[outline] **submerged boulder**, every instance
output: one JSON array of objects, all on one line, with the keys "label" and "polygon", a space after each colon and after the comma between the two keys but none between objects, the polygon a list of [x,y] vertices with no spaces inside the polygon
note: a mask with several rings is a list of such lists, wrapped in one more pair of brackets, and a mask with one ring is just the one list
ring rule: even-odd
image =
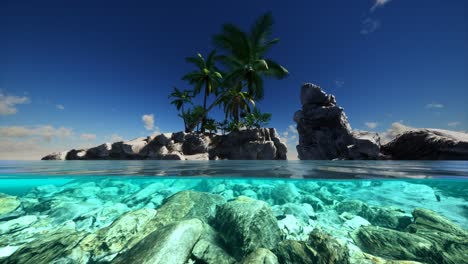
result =
[{"label": "submerged boulder", "polygon": [[334,238],[318,229],[315,229],[310,233],[308,241],[303,241],[287,240],[280,242],[274,251],[277,256],[280,263],[289,264],[349,264],[349,256],[348,249]]},{"label": "submerged boulder", "polygon": [[14,211],[18,208],[19,208],[21,204],[20,200],[16,196],[12,196],[0,193],[0,218],[1,216],[2,215],[11,213]]},{"label": "submerged boulder", "polygon": [[237,258],[241,258],[258,248],[263,248],[270,249],[274,248],[281,238],[281,233],[277,221],[268,205],[264,202],[242,196],[219,207],[214,222],[215,228],[219,231],[221,236],[228,247],[228,250]]},{"label": "submerged boulder", "polygon": [[161,263],[186,264],[190,256],[192,249],[200,237],[203,231],[203,222],[197,219],[192,219],[170,224],[162,228],[155,231],[146,237],[126,252],[117,256],[111,263],[139,263],[144,264]]},{"label": "submerged boulder", "polygon": [[413,129],[400,135],[392,141],[382,147],[382,152],[392,158],[390,159],[403,160],[468,160],[468,134],[460,132],[438,129]]},{"label": "submerged boulder", "polygon": [[279,264],[278,259],[270,250],[263,248],[258,248],[248,255],[241,263],[242,264]]}]

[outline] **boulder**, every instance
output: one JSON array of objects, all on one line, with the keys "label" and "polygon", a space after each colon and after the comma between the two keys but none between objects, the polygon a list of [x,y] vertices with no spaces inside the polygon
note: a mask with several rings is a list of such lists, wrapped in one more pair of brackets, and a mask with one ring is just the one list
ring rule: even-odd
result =
[{"label": "boulder", "polygon": [[153,139],[161,145],[165,146],[168,145],[172,138],[173,134],[171,133],[163,133],[158,135]]},{"label": "boulder", "polygon": [[426,263],[444,263],[440,250],[430,241],[417,235],[410,233],[398,231],[386,228],[371,226],[363,226],[351,233],[351,237],[359,248],[365,252],[370,254],[389,259],[398,260],[409,260],[420,261]]},{"label": "boulder", "polygon": [[236,199],[220,206],[217,211],[214,221],[214,226],[220,233],[229,250],[236,258],[240,259],[256,249],[260,248],[273,249],[280,240],[281,234],[277,221],[268,205],[264,202],[241,196]]},{"label": "boulder", "polygon": [[81,249],[86,252],[92,260],[96,262],[101,261],[110,261],[115,255],[128,247],[131,247],[145,237],[149,233],[141,232],[145,229],[143,228],[156,214],[156,210],[144,208],[129,212],[123,215],[116,220],[108,227],[101,229],[94,233],[87,235],[80,243]]},{"label": "boulder", "polygon": [[75,261],[70,257],[73,255],[73,250],[86,234],[84,233],[73,232],[72,230],[61,230],[55,232],[40,236],[34,241],[23,246],[18,249],[10,256],[2,260],[3,264],[53,263],[86,263],[88,259],[81,260],[81,262]]},{"label": "boulder", "polygon": [[382,147],[382,152],[392,158],[390,159],[403,160],[468,160],[468,134],[459,132],[437,129],[413,129],[398,136],[393,140]]},{"label": "boulder", "polygon": [[204,227],[204,231],[199,240],[195,245],[192,251],[192,258],[202,263],[215,264],[233,264],[238,262],[233,257],[228,254],[224,248],[224,244],[218,233],[209,225],[205,224]]},{"label": "boulder", "polygon": [[348,249],[334,238],[326,233],[323,232],[318,229],[314,229],[310,234],[307,241],[303,241],[287,240],[280,242],[274,251],[280,263],[289,264],[349,264],[349,256]]},{"label": "boulder", "polygon": [[337,105],[334,95],[327,95],[319,86],[307,83],[301,87],[301,97],[302,109],[298,111],[294,114],[294,120],[297,124],[297,128],[299,135],[299,144],[297,148],[299,159],[306,160],[358,159],[378,159],[380,146],[377,139],[369,134],[359,133],[353,133],[349,123],[347,117],[342,108]]},{"label": "boulder", "polygon": [[191,219],[170,224],[153,232],[127,251],[117,256],[111,263],[139,263],[143,264],[158,263],[186,264],[195,245],[203,232],[203,222],[197,219]]},{"label": "boulder", "polygon": [[184,140],[182,147],[184,156],[185,155],[191,155],[203,153],[207,153],[209,148],[210,140],[208,136],[196,134],[189,134],[185,136],[185,142]]}]

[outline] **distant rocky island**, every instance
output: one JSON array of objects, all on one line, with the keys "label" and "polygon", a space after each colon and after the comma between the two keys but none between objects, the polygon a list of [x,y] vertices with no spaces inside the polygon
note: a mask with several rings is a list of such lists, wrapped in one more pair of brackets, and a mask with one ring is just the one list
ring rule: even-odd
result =
[{"label": "distant rocky island", "polygon": [[297,124],[299,136],[299,143],[297,147],[299,159],[310,160],[355,159],[385,159],[408,160],[468,160],[468,134],[464,133],[439,129],[412,129],[400,135],[385,145],[381,145],[379,134],[365,131],[353,131],[347,119],[344,109],[337,104],[335,96],[325,93],[320,87],[313,84],[307,83],[301,87],[301,99],[302,109],[294,113],[294,120]]},{"label": "distant rocky island", "polygon": [[[460,132],[437,129],[412,129],[398,136],[389,143],[381,145],[379,133],[352,130],[343,108],[338,105],[334,95],[327,94],[317,85],[306,83],[301,88],[301,93],[300,97],[302,108],[293,115],[296,123],[299,135],[298,156],[300,160],[332,160],[336,159],[353,160],[468,160],[468,134]],[[45,156],[41,160],[123,160],[145,159],[162,160],[212,160],[221,159],[244,160],[286,160],[287,148],[274,128],[254,128],[230,132],[225,135],[221,135],[210,133],[187,133],[183,132],[167,133],[125,141],[112,143],[107,143],[88,149],[74,149]]]}]

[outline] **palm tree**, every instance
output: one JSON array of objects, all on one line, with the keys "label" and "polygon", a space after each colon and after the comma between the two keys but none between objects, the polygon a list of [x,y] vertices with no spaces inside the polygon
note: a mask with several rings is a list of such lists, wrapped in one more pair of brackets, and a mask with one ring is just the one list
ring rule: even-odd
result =
[{"label": "palm tree", "polygon": [[174,91],[169,95],[169,98],[174,98],[171,102],[171,104],[175,105],[177,109],[183,113],[180,115],[183,119],[184,121],[184,125],[186,132],[187,132],[189,124],[188,123],[186,117],[185,119],[186,113],[184,107],[185,104],[193,104],[191,100],[193,97],[192,92],[187,90],[183,90],[183,91],[180,90],[176,87],[174,87]]},{"label": "palm tree", "polygon": [[273,18],[271,13],[266,13],[257,20],[252,27],[249,33],[243,31],[234,25],[230,24],[225,24],[222,29],[222,33],[214,36],[214,43],[219,47],[229,53],[230,55],[220,56],[221,61],[228,67],[229,73],[224,77],[226,84],[232,86],[241,83],[247,87],[247,91],[252,95],[255,100],[260,100],[264,98],[263,76],[281,79],[288,75],[287,69],[271,59],[265,57],[267,53],[273,45],[279,42],[279,38],[271,39],[272,31],[272,27],[274,23]]},{"label": "palm tree", "polygon": [[[217,69],[215,65],[216,57],[216,52],[214,49],[208,56],[206,61],[199,52],[196,57],[190,57],[186,58],[186,61],[195,65],[198,69],[185,75],[182,79],[188,81],[190,84],[195,85],[194,93],[199,94],[204,86],[204,95],[203,108],[205,112],[207,111],[207,97],[212,93],[217,94],[217,89],[221,82],[222,76],[218,69]],[[205,130],[206,118],[206,112],[202,120],[201,132],[203,133]]]},{"label": "palm tree", "polygon": [[255,106],[255,102],[251,94],[242,90],[242,85],[237,85],[237,86],[226,91],[220,99],[220,103],[221,103],[224,110],[226,119],[230,117],[235,121],[233,122],[239,123],[241,113],[250,113],[251,110],[250,105]]}]

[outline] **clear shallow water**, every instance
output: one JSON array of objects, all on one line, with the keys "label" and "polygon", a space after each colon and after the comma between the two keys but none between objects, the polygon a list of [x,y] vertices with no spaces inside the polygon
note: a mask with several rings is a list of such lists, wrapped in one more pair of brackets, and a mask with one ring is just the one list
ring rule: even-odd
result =
[{"label": "clear shallow water", "polygon": [[[178,201],[178,206],[170,207],[174,195],[190,190],[216,196],[223,200],[220,206],[241,196],[264,202],[269,209],[281,233],[282,240],[307,241],[309,233],[317,228],[329,234],[343,245],[349,253],[350,263],[375,263],[362,252],[377,254],[356,241],[351,234],[363,226],[375,226],[408,233],[408,226],[414,219],[412,212],[417,208],[424,208],[435,212],[463,229],[468,229],[468,163],[447,161],[429,162],[363,161],[338,162],[308,161],[215,161],[211,162],[149,161],[40,161],[34,162],[11,161],[0,161],[0,168],[0,208],[0,263],[48,263],[59,260],[65,263],[90,263],[120,260],[116,256],[134,254],[134,246],[146,236],[126,242],[122,237],[133,237],[142,232],[147,215],[139,216],[134,230],[119,229],[120,238],[105,242],[106,250],[102,250],[103,245],[94,235],[105,232],[104,237],[114,237],[110,232],[112,226],[118,226],[121,219],[143,211],[157,221],[159,213],[173,209],[171,223],[186,219],[174,217],[192,200]],[[61,240],[61,246],[58,250],[53,243],[41,244],[64,230],[68,233],[80,236],[73,243]],[[215,228],[221,237],[225,231],[216,229],[216,221],[221,221],[216,208],[208,216],[196,216]],[[236,258],[239,263],[245,256],[238,256],[227,240],[219,244],[227,256]],[[395,256],[385,254],[384,259],[416,260],[428,263],[435,263],[422,256]],[[190,248],[186,261],[192,260],[196,263],[211,263]],[[46,249],[32,256],[24,253],[38,251],[38,248]],[[281,264],[281,252],[276,253],[275,248],[270,249],[278,255]]]}]

